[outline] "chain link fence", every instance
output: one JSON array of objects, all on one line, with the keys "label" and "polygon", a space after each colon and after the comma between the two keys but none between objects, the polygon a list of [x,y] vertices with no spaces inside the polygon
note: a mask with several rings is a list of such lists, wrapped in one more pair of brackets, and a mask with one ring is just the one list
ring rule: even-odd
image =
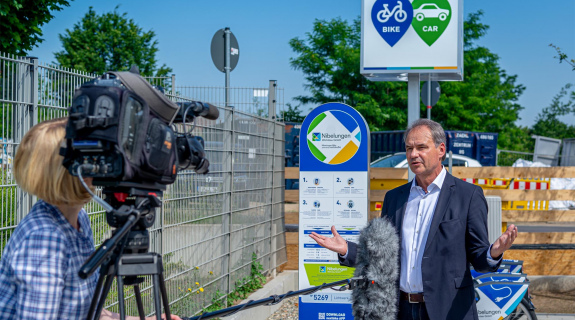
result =
[{"label": "chain link fence", "polygon": [[[258,102],[241,104],[232,99],[230,104],[241,107],[219,107],[220,117],[214,121],[198,118],[194,124],[193,134],[205,138],[206,157],[210,162],[210,174],[199,175],[190,170],[180,172],[176,181],[165,190],[161,208],[156,211],[155,224],[149,229],[151,242],[150,251],[162,254],[168,296],[174,313],[186,316],[196,314],[219,299],[223,299],[249,276],[253,257],[264,266],[264,273],[274,273],[276,268],[287,261],[284,227],[284,125],[276,119],[265,117],[266,113],[252,114],[264,104],[264,99],[258,95]],[[0,53],[0,138],[2,175],[0,179],[0,254],[18,223],[30,210],[36,199],[22,191],[15,183],[11,171],[12,159],[23,136],[33,125],[47,119],[67,116],[67,107],[71,104],[75,88],[96,75],[40,64],[37,59],[17,57]],[[178,89],[174,94],[175,76],[164,78],[153,78],[150,82],[167,88],[166,95],[176,102],[199,100],[222,106],[221,100],[209,99],[224,88]],[[106,222],[104,210],[93,201],[84,207],[89,213],[96,245],[100,244],[112,234]],[[151,277],[145,277],[145,282],[140,285],[146,314],[153,314]],[[131,289],[125,292],[127,314],[137,315],[137,309],[134,296]],[[113,285],[106,303],[108,310],[117,311],[117,287]],[[283,90],[276,88],[281,93],[272,95],[282,99],[265,103],[266,107],[283,108]],[[265,92],[268,88],[229,88],[231,92]],[[191,99],[187,93],[194,93]]]}]

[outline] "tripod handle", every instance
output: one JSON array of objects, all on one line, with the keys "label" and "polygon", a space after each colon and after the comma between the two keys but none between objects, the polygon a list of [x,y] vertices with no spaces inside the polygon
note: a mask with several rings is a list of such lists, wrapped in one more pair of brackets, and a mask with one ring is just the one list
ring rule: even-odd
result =
[{"label": "tripod handle", "polygon": [[95,272],[97,268],[101,265],[111,252],[108,248],[112,245],[112,239],[108,239],[95,251],[81,267],[78,274],[81,279],[87,279],[91,274]]},{"label": "tripod handle", "polygon": [[117,246],[120,240],[124,238],[135,224],[140,217],[140,213],[138,211],[134,211],[138,215],[131,214],[127,219],[126,223],[119,229],[117,229],[116,233],[111,238],[106,240],[88,259],[81,267],[78,273],[79,277],[83,279],[87,278],[112,254],[114,250]]}]

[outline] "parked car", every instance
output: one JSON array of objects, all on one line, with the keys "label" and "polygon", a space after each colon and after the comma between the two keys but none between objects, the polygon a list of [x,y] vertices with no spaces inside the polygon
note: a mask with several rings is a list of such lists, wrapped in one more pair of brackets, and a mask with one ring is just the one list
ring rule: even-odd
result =
[{"label": "parked car", "polygon": [[[376,168],[388,167],[391,168],[407,168],[408,165],[405,153],[394,153],[396,154],[389,155],[376,160],[371,163],[369,167]],[[460,155],[453,154],[452,159],[452,166],[477,167],[482,167],[482,165],[475,159]],[[447,157],[442,164],[447,168],[449,164],[449,160]]]}]

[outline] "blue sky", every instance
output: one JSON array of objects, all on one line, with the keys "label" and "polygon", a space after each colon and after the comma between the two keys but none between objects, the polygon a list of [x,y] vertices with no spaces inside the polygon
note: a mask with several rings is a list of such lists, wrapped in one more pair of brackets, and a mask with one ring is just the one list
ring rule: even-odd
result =
[{"label": "blue sky", "polygon": [[[224,75],[215,68],[211,60],[210,45],[214,32],[228,26],[239,41],[240,59],[236,68],[231,74],[231,86],[244,87],[267,87],[269,80],[278,80],[278,86],[285,88],[285,102],[290,102],[293,96],[305,94],[303,73],[290,67],[289,59],[295,56],[288,44],[289,40],[295,37],[303,38],[312,28],[315,19],[331,19],[337,17],[351,21],[360,15],[361,0],[227,1],[149,1],[77,0],[61,11],[54,13],[55,18],[43,27],[44,42],[29,53],[44,62],[55,62],[53,53],[62,49],[58,34],[62,34],[80,20],[92,5],[98,14],[111,11],[118,5],[121,13],[125,12],[145,30],[154,30],[157,36],[159,51],[158,57],[160,64],[164,63],[173,68],[178,85],[195,86],[224,86]],[[500,56],[500,66],[509,74],[518,75],[518,82],[527,88],[518,102],[525,108],[520,114],[519,125],[532,125],[540,109],[547,106],[562,86],[570,82],[575,84],[575,72],[565,63],[559,64],[554,50],[548,46],[551,42],[557,45],[573,58],[575,57],[575,1],[567,0],[533,1],[469,0],[463,2],[465,14],[484,10],[482,22],[490,26],[488,34],[478,42]],[[575,114],[562,119],[571,124],[575,124]]]}]

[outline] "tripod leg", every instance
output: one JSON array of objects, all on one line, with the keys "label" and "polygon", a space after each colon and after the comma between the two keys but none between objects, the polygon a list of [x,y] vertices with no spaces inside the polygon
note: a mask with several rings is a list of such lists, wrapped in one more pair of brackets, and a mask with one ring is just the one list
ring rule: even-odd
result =
[{"label": "tripod leg", "polygon": [[94,318],[92,319],[99,319],[107,296],[111,287],[114,277],[109,275],[106,277],[106,281],[104,285],[104,288],[99,300],[96,313]]},{"label": "tripod leg", "polygon": [[156,310],[156,316],[157,320],[161,320],[162,309],[161,308],[161,302],[160,298],[159,289],[160,283],[158,274],[154,274],[156,275],[153,275],[153,284],[154,302]]},{"label": "tripod leg", "polygon": [[100,273],[99,278],[95,289],[94,296],[91,302],[87,319],[90,320],[94,320],[95,316],[96,308],[102,296],[104,278],[105,280],[106,276],[106,275],[101,272]]},{"label": "tripod leg", "polygon": [[171,315],[167,293],[164,280],[163,273],[160,272],[159,277],[160,292],[161,294],[165,312],[166,316],[166,319],[171,319]]},{"label": "tripod leg", "polygon": [[123,281],[123,277],[117,274],[118,297],[119,311],[120,318],[121,320],[125,320],[126,314],[125,315],[124,297],[123,286],[124,288]]},{"label": "tripod leg", "polygon": [[134,285],[134,291],[138,309],[138,313],[141,320],[145,320],[145,315],[144,311],[143,306],[141,295],[139,285],[135,284],[137,285]]}]

